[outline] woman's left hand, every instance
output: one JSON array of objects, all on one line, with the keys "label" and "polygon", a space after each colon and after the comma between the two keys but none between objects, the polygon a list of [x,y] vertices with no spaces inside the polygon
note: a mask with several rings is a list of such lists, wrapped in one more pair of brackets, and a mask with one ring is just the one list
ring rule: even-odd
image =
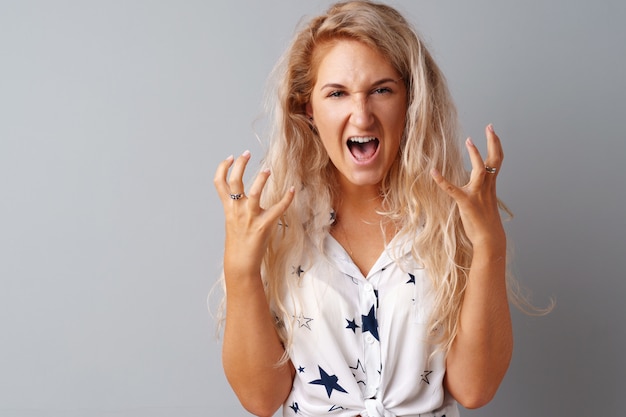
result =
[{"label": "woman's left hand", "polygon": [[484,245],[493,249],[505,249],[506,239],[499,211],[498,200],[496,193],[496,179],[502,165],[503,157],[503,152],[500,140],[495,133],[491,124],[485,128],[487,140],[487,158],[483,160],[478,150],[470,138],[465,141],[468,150],[472,167],[469,182],[462,187],[452,184],[435,169],[431,173],[438,186],[457,202],[465,232],[475,248]]},{"label": "woman's left hand", "polygon": [[505,374],[511,359],[513,340],[506,285],[506,237],[500,216],[498,200],[496,194],[496,178],[502,164],[503,154],[499,138],[490,124],[486,129],[487,145],[487,156],[484,161],[470,138],[466,142],[472,166],[469,182],[461,187],[454,185],[436,171],[431,172],[435,181],[457,204],[464,229],[473,246],[472,259],[457,323],[457,333],[446,359],[446,388],[455,399],[467,408],[475,408],[483,406],[493,398]]}]

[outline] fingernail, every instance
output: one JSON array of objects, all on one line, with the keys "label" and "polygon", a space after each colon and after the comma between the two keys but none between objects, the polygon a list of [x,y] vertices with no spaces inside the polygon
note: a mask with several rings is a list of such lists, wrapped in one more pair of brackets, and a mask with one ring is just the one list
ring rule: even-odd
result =
[{"label": "fingernail", "polygon": [[472,146],[474,146],[473,139],[472,141],[471,137],[468,137],[466,141],[466,144]]},{"label": "fingernail", "polygon": [[492,132],[494,132],[494,129],[493,124],[489,124],[488,126],[488,130]]},{"label": "fingernail", "polygon": [[228,156],[225,160],[227,161],[235,159],[234,158],[234,154],[233,156],[232,154]]},{"label": "fingernail", "polygon": [[242,156],[246,157],[250,156],[250,152],[249,150],[245,150],[242,154]]}]

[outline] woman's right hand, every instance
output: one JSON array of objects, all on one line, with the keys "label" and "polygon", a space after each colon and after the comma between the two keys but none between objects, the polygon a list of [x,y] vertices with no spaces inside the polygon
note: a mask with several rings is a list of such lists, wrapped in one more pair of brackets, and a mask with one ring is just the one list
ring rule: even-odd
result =
[{"label": "woman's right hand", "polygon": [[214,183],[224,208],[226,229],[226,239],[224,255],[224,275],[226,286],[226,316],[222,357],[225,375],[244,407],[254,415],[273,415],[289,395],[295,371],[290,362],[276,366],[284,354],[284,348],[274,326],[275,320],[266,298],[261,277],[261,264],[266,251],[270,235],[293,200],[294,192],[293,187],[275,204],[265,209],[260,206],[260,198],[270,174],[268,170],[262,171],[255,179],[246,197],[243,182],[244,172],[251,154],[247,151],[235,159],[231,156],[219,164],[214,179]]},{"label": "woman's right hand", "polygon": [[214,183],[223,205],[225,217],[225,232],[224,273],[226,278],[233,277],[259,276],[262,260],[267,248],[268,239],[273,228],[277,227],[279,219],[287,209],[293,200],[294,194],[294,187],[290,188],[279,202],[272,206],[264,209],[260,205],[261,194],[270,175],[270,170],[264,170],[259,173],[246,196],[243,180],[243,176],[251,155],[247,150],[235,159],[232,155],[221,162],[215,172]]}]

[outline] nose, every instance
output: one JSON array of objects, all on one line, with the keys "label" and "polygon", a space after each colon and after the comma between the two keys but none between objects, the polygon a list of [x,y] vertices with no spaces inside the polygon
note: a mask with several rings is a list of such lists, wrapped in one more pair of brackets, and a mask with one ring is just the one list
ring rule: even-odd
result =
[{"label": "nose", "polygon": [[357,127],[361,128],[365,128],[369,127],[373,124],[374,120],[374,116],[369,102],[366,94],[356,94],[352,96],[352,106],[350,119],[351,123]]}]

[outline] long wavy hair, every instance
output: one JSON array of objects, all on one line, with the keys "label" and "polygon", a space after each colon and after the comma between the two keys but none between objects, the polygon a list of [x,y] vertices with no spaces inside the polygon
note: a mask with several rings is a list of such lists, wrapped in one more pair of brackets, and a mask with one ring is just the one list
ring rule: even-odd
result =
[{"label": "long wavy hair", "polygon": [[[307,246],[312,244],[323,251],[323,242],[331,227],[329,216],[337,199],[337,184],[334,169],[318,135],[307,115],[306,110],[316,78],[317,69],[327,46],[341,40],[355,40],[370,46],[385,56],[402,77],[407,91],[406,121],[399,153],[381,185],[383,213],[412,244],[412,256],[427,269],[436,295],[430,325],[433,334],[437,334],[439,349],[448,352],[457,332],[457,324],[472,256],[472,245],[464,231],[455,202],[437,186],[430,174],[433,167],[454,184],[465,184],[470,178],[462,157],[456,110],[442,73],[417,33],[399,12],[390,6],[369,1],[348,1],[334,4],[323,14],[308,21],[296,34],[292,42],[272,73],[267,103],[269,116],[269,144],[261,169],[269,168],[272,174],[262,195],[262,205],[267,207],[278,202],[291,186],[297,186],[294,200],[271,235],[261,270],[269,303],[279,317],[287,317],[285,303],[289,298],[289,285],[297,285],[297,280],[292,278],[304,258]],[[287,348],[291,345],[287,324],[277,320],[277,330]]]}]

